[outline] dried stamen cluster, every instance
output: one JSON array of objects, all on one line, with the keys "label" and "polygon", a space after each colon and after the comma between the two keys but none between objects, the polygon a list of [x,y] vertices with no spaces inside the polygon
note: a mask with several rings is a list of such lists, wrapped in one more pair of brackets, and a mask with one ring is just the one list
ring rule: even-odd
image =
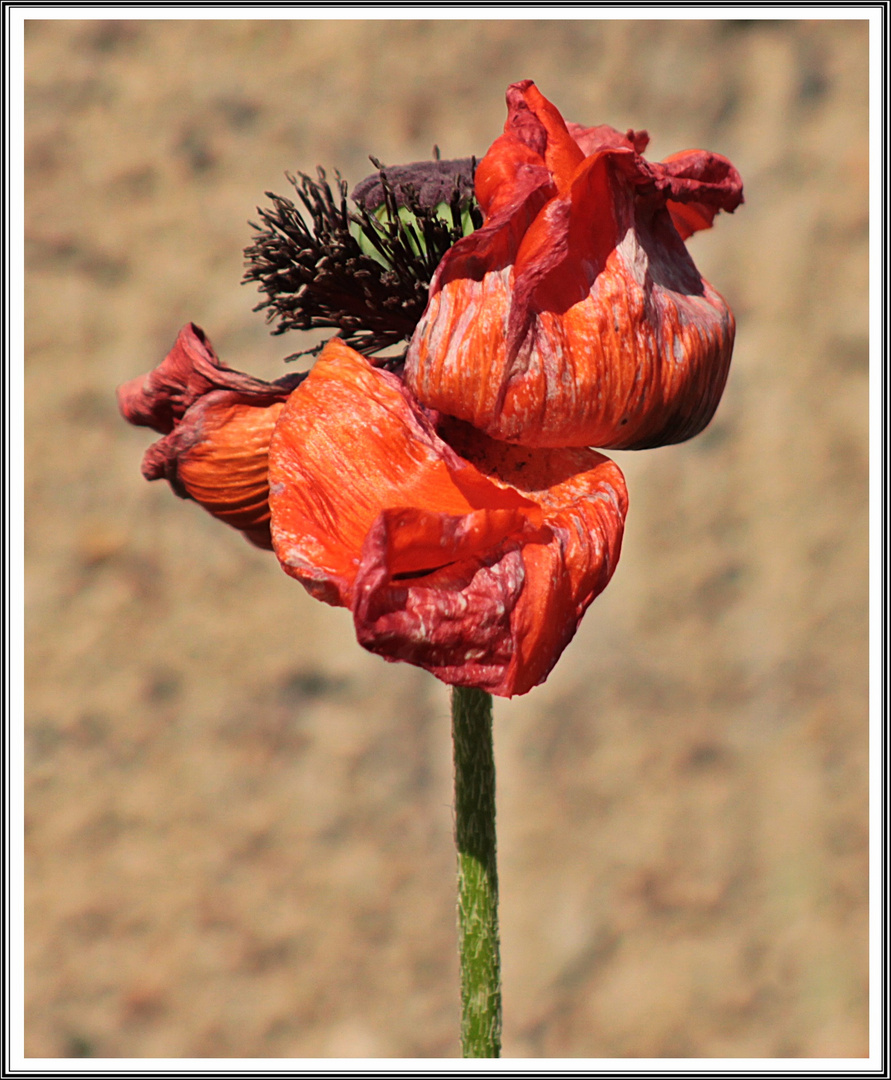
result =
[{"label": "dried stamen cluster", "polygon": [[254,310],[265,310],[268,323],[276,323],[273,333],[321,328],[336,329],[344,342],[368,355],[396,346],[410,338],[426,306],[430,281],[445,252],[468,230],[480,226],[482,218],[473,196],[474,160],[438,161],[388,169],[372,158],[379,172],[361,183],[353,195],[357,210],[349,209],[347,184],[337,173],[333,190],[323,169],[318,169],[318,179],[286,174],[298,194],[303,211],[293,200],[267,192],[273,208],[258,209],[263,225],[252,224],[259,234],[245,252],[247,265],[244,281],[256,281],[266,297]]}]

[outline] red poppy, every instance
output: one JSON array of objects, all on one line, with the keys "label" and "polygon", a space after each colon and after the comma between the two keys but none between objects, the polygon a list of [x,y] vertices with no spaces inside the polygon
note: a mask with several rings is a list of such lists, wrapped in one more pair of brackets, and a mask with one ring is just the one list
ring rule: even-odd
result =
[{"label": "red poppy", "polygon": [[522,693],[544,680],[574,633],[587,606],[604,589],[618,561],[627,503],[624,479],[614,462],[591,450],[530,450],[495,442],[466,425],[423,411],[397,376],[377,368],[336,338],[328,344],[306,379],[287,400],[273,433],[268,456],[273,545],[283,568],[319,599],[352,609],[359,643],[390,660],[405,660],[428,669],[447,683],[476,686],[504,697]]},{"label": "red poppy", "polygon": [[149,427],[165,435],[145,453],[141,472],[149,480],[166,478],[178,496],[195,500],[217,518],[242,531],[258,547],[270,549],[267,460],[271,431],[288,396],[304,375],[289,375],[271,384],[235,371],[219,360],[204,333],[192,323],[180,330],[176,343],[162,364],[145,376],[131,380],[117,390],[122,413],[132,424]]},{"label": "red poppy", "polygon": [[702,151],[687,151],[655,164],[643,159],[647,133],[568,125],[530,80],[509,87],[507,125],[476,170],[476,196],[486,217],[482,228],[460,240],[444,255],[431,284],[429,304],[416,330],[408,354],[405,377],[421,403],[468,422],[495,438],[530,446],[592,446],[635,449],[682,441],[700,432],[712,418],[726,381],[734,337],[734,319],[724,299],[699,275],[682,240],[711,224],[718,210],[733,211],[742,201],[741,177],[724,157]]}]

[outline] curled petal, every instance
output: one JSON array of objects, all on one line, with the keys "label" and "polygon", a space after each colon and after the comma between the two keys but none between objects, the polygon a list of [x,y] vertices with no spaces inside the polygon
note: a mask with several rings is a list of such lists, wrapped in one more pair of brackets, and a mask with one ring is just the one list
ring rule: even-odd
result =
[{"label": "curled petal", "polygon": [[219,360],[204,333],[192,323],[182,329],[173,348],[161,365],[144,377],[132,380],[117,390],[121,412],[133,424],[150,427],[165,434],[145,454],[141,471],[147,480],[167,479],[177,496],[196,501],[217,518],[243,532],[254,545],[271,550],[268,492],[268,448],[272,430],[284,403],[303,375],[292,375],[271,384],[233,370]]},{"label": "curled petal", "polygon": [[[425,668],[450,685],[475,685],[502,695],[521,693],[530,688],[509,680],[516,645],[511,619],[526,585],[525,567],[519,542],[504,538],[491,548],[461,542],[464,533],[475,531],[465,518],[426,513],[418,510],[382,511],[363,545],[355,599],[354,618],[359,643],[388,659],[406,661]],[[408,575],[393,572],[394,547],[400,530],[426,516],[422,526],[435,544],[445,537],[444,555],[454,560],[422,574]],[[454,549],[449,540],[458,540]]]},{"label": "curled petal", "polygon": [[192,405],[210,391],[224,389],[235,392],[246,401],[265,402],[269,397],[293,389],[302,376],[288,376],[271,384],[230,368],[218,358],[203,330],[190,322],[180,330],[174,346],[160,365],[144,376],[133,379],[119,387],[117,393],[120,410],[125,418],[134,425],[149,427],[162,434],[170,433]]},{"label": "curled petal", "polygon": [[219,520],[241,531],[255,546],[272,550],[269,526],[270,515],[268,499],[268,447],[274,425],[283,406],[282,400],[264,406],[245,403],[229,391],[212,391],[196,402],[173,431],[150,447],[144,456],[142,470],[146,479],[167,479],[175,492],[181,497],[194,500]]},{"label": "curled petal", "polygon": [[648,132],[628,129],[624,134],[608,125],[589,127],[570,122],[565,126],[586,157],[598,151],[607,148],[624,148],[633,150],[642,155],[650,142]]},{"label": "curled petal", "polygon": [[587,605],[605,586],[618,560],[627,502],[623,478],[614,463],[592,451],[535,452],[495,443],[464,425],[448,422],[441,433],[396,377],[371,365],[337,339],[326,347],[309,376],[285,405],[270,443],[270,473],[273,545],[284,569],[318,598],[351,609],[359,642],[387,659],[413,662],[452,684],[477,686],[503,696],[523,693],[545,678],[575,631]]},{"label": "curled petal", "polygon": [[460,422],[449,422],[442,432],[454,448],[500,486],[516,491],[540,507],[543,526],[550,530],[550,536],[529,541],[522,550],[527,583],[511,619],[517,650],[513,666],[527,688],[544,680],[559,655],[572,638],[587,607],[606,587],[618,563],[628,502],[624,478],[618,466],[606,456],[587,449],[534,450],[497,442]]},{"label": "curled petal", "polygon": [[532,84],[524,81],[508,90],[509,122],[477,169],[478,196],[488,215],[481,229],[458,242],[441,261],[431,286],[429,303],[409,347],[405,377],[421,403],[466,421],[499,440],[540,447],[589,446],[635,449],[681,441],[698,433],[710,421],[724,389],[736,326],[725,300],[700,277],[682,239],[710,225],[719,210],[732,211],[742,200],[741,180],[732,165],[718,155],[691,150],[654,164],[641,157],[647,133],[567,126]]},{"label": "curled petal", "polygon": [[559,112],[540,92],[530,79],[510,86],[507,93],[508,117],[505,127],[505,136],[514,137],[536,151],[553,178],[557,191],[562,194],[569,186],[575,171],[584,159],[584,154],[578,144],[569,132]]},{"label": "curled petal", "polygon": [[737,171],[727,159],[719,155],[697,150],[673,154],[659,165],[665,178],[670,179],[669,196],[666,205],[674,225],[683,241],[698,230],[711,227],[718,212],[722,210],[732,212],[742,203],[742,181]]}]

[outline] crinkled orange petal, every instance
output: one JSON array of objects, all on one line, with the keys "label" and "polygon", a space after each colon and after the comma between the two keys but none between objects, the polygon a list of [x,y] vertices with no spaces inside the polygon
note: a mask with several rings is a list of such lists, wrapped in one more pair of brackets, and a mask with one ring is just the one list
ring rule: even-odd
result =
[{"label": "crinkled orange petal", "polygon": [[[444,515],[463,515],[492,503],[492,509],[517,511],[524,500],[498,492],[473,467],[459,460],[437,437],[431,425],[395,375],[374,368],[360,355],[335,338],[327,345],[304,382],[290,398],[273,435],[270,451],[270,476],[274,547],[284,568],[322,599],[349,607],[361,548],[371,527],[383,509],[404,508],[426,509]],[[502,536],[523,519],[516,511],[512,519],[502,524]]]},{"label": "crinkled orange petal", "polygon": [[574,633],[586,607],[608,582],[618,558],[627,502],[622,474],[611,461],[592,451],[530,451],[492,442],[480,433],[450,421],[445,441],[397,377],[375,368],[337,339],[328,344],[307,378],[285,404],[270,443],[270,475],[273,543],[283,568],[318,598],[352,609],[358,641],[387,659],[417,663],[448,683],[477,686],[503,696],[522,693],[543,680]]},{"label": "crinkled orange petal", "polygon": [[[731,211],[743,200],[740,176],[726,158],[690,150],[653,164],[639,156],[647,141],[646,132],[619,133],[608,127],[568,129],[531,82],[509,88],[509,123],[480,166],[489,204],[498,208],[481,229],[458,242],[442,260],[431,285],[429,303],[413,337],[407,356],[406,380],[422,404],[471,423],[495,439],[537,447],[586,446],[635,449],[682,441],[702,431],[716,410],[727,378],[736,325],[724,299],[699,275],[681,239],[710,224],[719,209]],[[551,186],[538,175],[530,187],[528,156],[546,163]],[[577,161],[564,152],[566,138],[576,147]],[[511,161],[524,162],[510,179]]]},{"label": "crinkled orange petal", "polygon": [[176,468],[178,480],[188,495],[218,519],[242,532],[257,546],[271,550],[268,472],[268,449],[272,431],[285,402],[277,402],[265,407],[221,402],[204,410],[200,438],[178,454]]},{"label": "crinkled orange petal", "polygon": [[142,378],[133,379],[117,390],[121,411],[132,424],[151,427],[165,435],[144,454],[142,471],[147,480],[166,479],[179,497],[193,499],[220,520],[243,532],[254,545],[271,550],[268,496],[268,448],[272,430],[286,398],[304,376],[298,373],[270,383],[233,370],[219,360],[203,330],[189,323],[180,331],[175,345],[162,364]]}]

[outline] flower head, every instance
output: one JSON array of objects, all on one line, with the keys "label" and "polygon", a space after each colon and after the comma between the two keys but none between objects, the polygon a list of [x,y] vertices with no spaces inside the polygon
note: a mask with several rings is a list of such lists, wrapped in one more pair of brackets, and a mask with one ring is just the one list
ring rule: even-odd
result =
[{"label": "flower head", "polygon": [[[413,662],[453,685],[477,687],[505,697],[524,693],[547,677],[593,599],[607,586],[619,559],[627,507],[625,481],[617,465],[588,446],[639,448],[689,438],[707,424],[722,394],[735,328],[727,304],[697,273],[683,240],[742,202],[740,177],[724,157],[692,150],[653,164],[643,159],[647,133],[568,124],[528,80],[509,87],[506,129],[477,167],[475,158],[379,169],[352,194],[358,211],[347,210],[345,183],[292,179],[311,225],[292,201],[276,196],[250,249],[246,279],[258,282],[274,332],[331,327],[341,335],[327,342],[311,371],[267,383],[223,365],[202,331],[189,323],[160,367],[118,390],[124,417],[163,435],[144,455],[143,475],[167,479],[177,495],[193,499],[261,547],[272,548],[285,571],[321,601],[350,609],[359,643],[388,660]],[[369,360],[350,346],[377,354],[411,338],[408,354]]]},{"label": "flower head", "polygon": [[627,500],[623,476],[614,463],[592,450],[530,450],[496,443],[466,425],[436,417],[421,408],[397,376],[380,370],[335,338],[326,347],[307,378],[289,398],[272,434],[269,457],[273,544],[283,568],[319,599],[351,609],[359,643],[390,660],[408,660],[452,684],[477,686],[505,697],[523,693],[544,679],[575,632],[585,610],[608,583],[619,557]]},{"label": "flower head", "polygon": [[593,446],[634,449],[681,441],[700,432],[713,416],[725,384],[734,338],[734,319],[726,303],[698,273],[682,240],[710,224],[719,210],[733,211],[743,200],[740,176],[725,158],[702,151],[686,151],[654,164],[643,159],[647,133],[567,124],[530,80],[509,87],[506,128],[477,167],[475,192],[486,219],[481,229],[458,241],[444,256],[431,285],[429,303],[411,341],[406,366],[406,380],[423,404],[466,421],[495,438],[530,446]]}]

